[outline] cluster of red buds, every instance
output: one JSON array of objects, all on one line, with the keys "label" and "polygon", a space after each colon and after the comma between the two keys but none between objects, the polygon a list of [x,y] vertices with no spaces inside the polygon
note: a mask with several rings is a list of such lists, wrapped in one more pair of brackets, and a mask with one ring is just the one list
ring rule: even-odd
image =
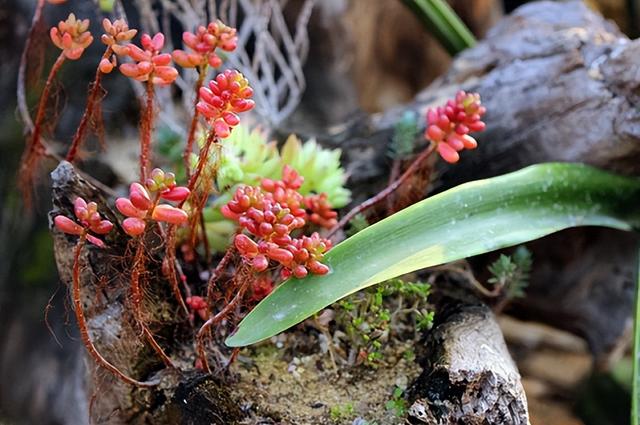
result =
[{"label": "cluster of red buds", "polygon": [[304,202],[307,210],[308,211],[309,221],[319,226],[329,229],[333,228],[338,223],[337,219],[338,213],[333,209],[328,201],[326,192],[321,194],[311,195],[304,198]]},{"label": "cluster of red buds", "polygon": [[258,272],[266,270],[272,260],[283,267],[282,273],[285,278],[291,276],[302,278],[310,272],[314,274],[326,274],[330,269],[321,262],[325,252],[331,247],[331,242],[314,232],[310,237],[304,236],[297,238],[291,236],[292,231],[305,227],[309,216],[303,205],[304,198],[298,191],[304,179],[288,166],[284,168],[282,180],[263,179],[260,187],[244,186],[238,188],[232,200],[221,208],[223,215],[238,222],[255,240],[244,234],[235,235],[234,244],[244,259]]},{"label": "cluster of red buds", "polygon": [[167,53],[160,53],[164,46],[165,38],[162,33],[157,33],[152,37],[147,34],[143,34],[140,41],[143,49],[131,43],[126,46],[128,56],[132,58],[136,63],[127,63],[120,65],[120,71],[126,76],[133,78],[138,81],[151,81],[152,84],[161,85],[167,85],[173,83],[178,76],[178,72],[174,67],[170,66],[171,62],[171,55]]},{"label": "cluster of red buds", "polygon": [[93,39],[92,34],[88,31],[89,25],[89,19],[77,20],[72,12],[68,17],[66,21],[60,21],[57,27],[51,27],[50,34],[51,39],[56,46],[62,50],[66,58],[72,60],[76,60],[80,58],[86,48],[92,43]]},{"label": "cluster of red buds", "polygon": [[189,308],[192,312],[190,315],[190,319],[193,320],[194,313],[197,314],[205,322],[208,318],[208,308],[206,300],[200,296],[191,296],[186,298],[186,303]]},{"label": "cluster of red buds", "polygon": [[139,236],[144,232],[147,220],[151,219],[160,222],[178,225],[186,223],[188,218],[187,213],[181,209],[168,204],[158,204],[161,199],[176,202],[182,202],[189,196],[190,192],[186,187],[176,185],[174,173],[166,173],[157,168],[151,171],[150,177],[145,183],[145,185],[135,182],[131,184],[128,198],[117,198],[115,207],[127,218],[123,221],[122,226],[126,233],[133,237]]},{"label": "cluster of red buds", "polygon": [[98,235],[104,235],[110,232],[114,225],[108,220],[103,219],[97,210],[97,204],[94,202],[87,203],[83,198],[78,197],[74,202],[74,214],[78,222],[72,220],[65,216],[59,215],[54,218],[54,226],[65,233],[79,236],[84,235],[89,242],[101,248],[105,246],[103,241],[90,233],[92,232]]},{"label": "cluster of red buds", "polygon": [[473,149],[477,148],[477,141],[468,133],[483,131],[486,123],[480,121],[486,110],[481,104],[480,95],[476,93],[468,93],[459,90],[454,99],[448,100],[445,106],[430,108],[427,112],[427,128],[424,137],[438,144],[437,149],[442,158],[449,163],[456,163],[459,159],[458,152],[464,149]]},{"label": "cluster of red buds", "polygon": [[217,75],[215,79],[210,81],[207,87],[201,87],[199,92],[200,100],[197,105],[197,109],[211,124],[217,137],[221,138],[225,138],[229,136],[232,128],[239,124],[239,118],[237,114],[251,110],[254,106],[254,101],[250,99],[253,95],[253,91],[249,85],[248,81],[241,73],[236,70],[229,69]]},{"label": "cluster of red buds", "polygon": [[203,67],[207,65],[216,68],[221,66],[222,60],[216,53],[217,48],[229,52],[235,50],[237,46],[237,40],[236,29],[227,26],[220,21],[216,21],[208,24],[208,26],[199,26],[195,33],[187,32],[183,32],[183,43],[192,51],[175,50],[173,53],[173,59],[179,65],[185,68]]},{"label": "cluster of red buds", "polygon": [[129,29],[128,25],[124,19],[118,19],[113,22],[106,18],[102,22],[105,32],[101,37],[101,41],[110,48],[115,54],[103,58],[100,63],[100,71],[106,74],[110,73],[117,64],[116,55],[124,56],[128,55],[128,47],[119,43],[129,42],[137,33],[137,30],[133,29]]},{"label": "cluster of red buds", "polygon": [[252,282],[251,295],[249,299],[250,302],[259,302],[273,291],[275,284],[271,277],[267,275],[263,274],[256,277]]}]

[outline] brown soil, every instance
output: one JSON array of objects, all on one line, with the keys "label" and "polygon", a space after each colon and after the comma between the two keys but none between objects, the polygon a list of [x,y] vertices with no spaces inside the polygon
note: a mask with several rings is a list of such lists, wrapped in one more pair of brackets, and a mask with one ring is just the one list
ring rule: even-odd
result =
[{"label": "brown soil", "polygon": [[288,357],[282,343],[268,343],[241,353],[250,357],[240,359],[233,367],[233,371],[239,374],[239,390],[248,396],[242,407],[250,412],[250,416],[243,424],[348,424],[352,423],[386,425],[403,424],[403,420],[385,407],[396,387],[405,388],[416,378],[421,370],[408,349],[412,345],[397,343],[386,350],[383,363],[375,369],[363,366],[347,368],[334,366],[329,355],[321,353]]}]

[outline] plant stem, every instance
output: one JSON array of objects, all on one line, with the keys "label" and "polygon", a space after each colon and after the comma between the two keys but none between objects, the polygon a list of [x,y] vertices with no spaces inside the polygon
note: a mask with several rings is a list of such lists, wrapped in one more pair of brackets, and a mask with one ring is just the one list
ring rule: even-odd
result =
[{"label": "plant stem", "polygon": [[235,248],[233,244],[226,250],[225,254],[218,264],[215,269],[211,274],[210,278],[207,284],[207,304],[211,310],[213,303],[214,286],[229,262],[232,258],[235,252]]},{"label": "plant stem", "polygon": [[153,128],[153,122],[154,112],[153,108],[154,100],[154,86],[150,79],[146,84],[146,101],[141,124],[140,156],[139,160],[140,164],[140,181],[144,183],[146,180],[150,161],[151,139]]},{"label": "plant stem", "polygon": [[165,239],[165,259],[166,259],[168,268],[167,273],[167,278],[169,279],[175,298],[187,316],[189,316],[189,310],[180,291],[177,275],[175,250],[176,234],[177,229],[175,225],[170,225]]},{"label": "plant stem", "polygon": [[93,343],[89,334],[83,310],[83,306],[81,301],[80,282],[80,255],[86,240],[86,233],[83,233],[76,245],[74,253],[74,258],[72,284],[72,297],[76,319],[82,340],[87,350],[96,362],[100,366],[108,370],[114,375],[125,383],[141,387],[153,387],[158,383],[143,382],[133,379],[122,372],[103,357],[99,352]]},{"label": "plant stem", "polygon": [[141,240],[137,240],[137,245],[134,259],[134,263],[131,275],[131,292],[133,304],[133,313],[136,320],[141,327],[143,333],[148,342],[169,368],[176,368],[176,366],[158,343],[144,322],[141,312],[142,310],[142,293],[140,285],[140,275],[144,266],[144,247]]},{"label": "plant stem", "polygon": [[348,212],[332,230],[328,233],[327,238],[331,238],[337,231],[341,229],[354,217],[358,214],[379,203],[396,191],[402,184],[418,170],[422,163],[428,159],[431,154],[435,151],[436,145],[435,143],[431,143],[413,162],[399,178],[390,184],[382,191],[376,195],[368,199]]},{"label": "plant stem", "polygon": [[198,115],[197,105],[200,99],[200,95],[199,90],[202,86],[207,72],[207,66],[198,69],[199,77],[195,85],[195,95],[193,115],[190,126],[186,145],[183,153],[183,157],[187,179],[190,178],[191,174],[190,163],[190,156],[193,150],[193,146],[195,138],[195,132],[197,127]]},{"label": "plant stem", "polygon": [[225,307],[214,316],[211,316],[202,326],[198,332],[197,337],[197,353],[202,363],[204,369],[207,373],[211,373],[206,356],[204,346],[204,342],[208,329],[219,322],[230,313],[232,309],[236,307],[236,306],[243,297],[246,290],[247,290],[252,279],[244,279],[243,282],[235,296]]},{"label": "plant stem", "polygon": [[41,141],[42,124],[44,119],[47,105],[54,79],[66,59],[64,53],[60,53],[52,67],[47,78],[39,103],[30,141],[23,154],[20,165],[19,178],[19,184],[24,196],[26,203],[30,203],[32,186],[33,181],[39,157],[43,155],[45,149]]},{"label": "plant stem", "polygon": [[28,56],[37,28],[40,24],[42,17],[42,11],[45,4],[45,0],[38,0],[34,13],[29,31],[21,57],[18,74],[17,91],[17,99],[18,109],[22,120],[28,132],[33,132],[34,124],[30,116],[29,110],[26,99],[26,77],[28,61]]},{"label": "plant stem", "polygon": [[[84,139],[86,129],[90,121],[93,117],[98,95],[100,93],[102,73],[98,65],[95,76],[95,77],[90,89],[87,101],[87,105],[84,112],[65,159],[69,162],[73,162],[77,153],[78,148]],[[108,46],[101,59],[107,59],[111,56],[112,52],[111,46]]]}]

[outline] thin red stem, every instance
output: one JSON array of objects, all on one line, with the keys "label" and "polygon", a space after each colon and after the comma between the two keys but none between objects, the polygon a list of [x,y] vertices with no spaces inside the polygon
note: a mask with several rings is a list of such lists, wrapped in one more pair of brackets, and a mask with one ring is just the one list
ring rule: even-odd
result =
[{"label": "thin red stem", "polygon": [[203,171],[205,166],[208,161],[209,153],[212,145],[218,142],[217,141],[215,131],[211,130],[208,136],[202,151],[199,153],[199,157],[196,169],[194,175],[193,173],[188,181],[188,189],[193,193],[194,190],[199,178]]},{"label": "thin red stem", "polygon": [[337,231],[341,229],[352,219],[358,214],[377,204],[385,199],[393,193],[416,172],[425,160],[435,151],[436,145],[435,143],[431,143],[428,148],[423,151],[413,162],[401,176],[376,195],[368,199],[348,212],[332,230],[328,233],[327,238],[332,237]]},{"label": "thin red stem", "polygon": [[147,174],[149,169],[151,149],[151,137],[153,129],[154,107],[154,86],[150,79],[146,84],[146,102],[143,114],[141,125],[140,156],[139,160],[140,164],[140,181],[145,182],[147,178]]},{"label": "thin red stem", "polygon": [[36,30],[42,18],[42,11],[45,4],[45,0],[38,0],[32,19],[30,30],[26,40],[24,49],[22,53],[18,74],[17,91],[17,103],[21,118],[28,132],[33,132],[34,124],[30,116],[29,110],[26,99],[26,77],[28,61],[28,57]]},{"label": "thin red stem", "polygon": [[175,250],[176,234],[176,225],[170,225],[168,229],[165,241],[165,259],[167,260],[168,272],[168,277],[176,300],[187,316],[189,316],[189,310],[180,291],[178,278],[177,275]]},{"label": "thin red stem", "polygon": [[213,301],[213,295],[215,290],[214,286],[215,284],[222,274],[223,271],[233,257],[233,255],[235,252],[235,248],[232,244],[227,250],[225,254],[216,267],[212,273],[207,284],[207,305],[212,309]]},{"label": "thin red stem", "polygon": [[87,350],[97,364],[111,372],[115,376],[125,383],[141,387],[153,387],[158,383],[142,382],[134,379],[126,375],[115,366],[105,359],[99,352],[93,343],[89,334],[83,310],[83,306],[81,301],[80,282],[80,255],[86,240],[86,233],[81,235],[75,249],[74,258],[72,284],[72,297],[76,319],[82,340]]},{"label": "thin red stem", "polygon": [[45,149],[41,139],[42,124],[45,116],[46,108],[55,77],[66,59],[64,53],[60,53],[52,67],[47,78],[39,103],[38,108],[29,143],[24,152],[21,160],[19,174],[19,183],[26,202],[29,203],[33,178],[38,162],[38,158],[44,154]]},{"label": "thin red stem", "polygon": [[[77,153],[79,147],[84,139],[86,129],[93,116],[98,96],[100,92],[102,73],[98,65],[93,83],[89,92],[86,107],[65,159],[69,162],[73,162]],[[103,54],[102,59],[107,59],[112,55],[112,50],[109,45]]]},{"label": "thin red stem", "polygon": [[149,343],[167,366],[171,368],[176,368],[176,366],[158,343],[144,322],[141,312],[142,310],[142,291],[140,285],[140,275],[144,266],[144,249],[142,241],[138,240],[134,259],[134,263],[131,275],[131,291],[133,306],[133,311],[134,317],[140,326],[145,337]]},{"label": "thin red stem", "polygon": [[197,353],[202,363],[203,367],[207,373],[211,372],[206,356],[204,345],[204,340],[206,337],[208,329],[218,323],[232,311],[243,297],[246,290],[247,290],[252,279],[245,279],[235,296],[224,308],[215,315],[210,317],[202,326],[198,332],[197,337]]},{"label": "thin red stem", "polygon": [[193,115],[190,126],[186,145],[183,153],[183,157],[187,178],[190,178],[191,174],[190,159],[191,154],[193,151],[193,147],[199,114],[197,109],[197,105],[200,99],[200,95],[199,91],[203,84],[206,74],[207,66],[198,69],[199,76],[195,86],[195,95]]}]

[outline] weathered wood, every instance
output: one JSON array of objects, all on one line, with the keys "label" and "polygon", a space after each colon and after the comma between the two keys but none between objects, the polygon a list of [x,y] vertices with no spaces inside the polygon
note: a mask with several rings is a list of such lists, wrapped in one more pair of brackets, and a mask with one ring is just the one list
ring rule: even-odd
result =
[{"label": "weathered wood", "polygon": [[500,329],[491,310],[481,302],[471,299],[445,298],[437,312],[434,328],[426,336],[424,365],[424,370],[411,389],[410,394],[413,402],[409,410],[409,422],[413,424],[454,424],[461,423],[474,425],[499,424],[529,424],[527,402],[518,371],[508,351]]},{"label": "weathered wood", "polygon": [[[440,164],[435,190],[439,191],[467,181],[499,175],[536,163],[552,161],[575,161],[626,174],[640,174],[640,86],[636,72],[640,64],[640,40],[630,41],[613,25],[578,1],[560,2],[542,1],[526,5],[498,23],[477,46],[462,53],[455,59],[449,71],[418,95],[411,104],[379,114],[357,117],[345,127],[319,138],[329,145],[342,147],[358,201],[380,190],[386,183],[390,161],[387,157],[387,149],[393,133],[393,127],[406,110],[412,110],[423,116],[428,107],[440,104],[460,89],[479,92],[488,111],[486,117],[487,130],[477,135],[479,146],[477,150],[463,153],[457,165]],[[593,353],[602,361],[617,348],[630,323],[633,289],[630,278],[633,274],[637,241],[635,236],[608,230],[582,229],[553,236],[534,244],[534,270],[529,299],[518,306],[518,315],[531,317],[574,332],[586,338]],[[551,299],[556,309],[543,313],[537,306],[548,305]],[[563,247],[562,258],[550,255],[554,246]],[[477,261],[477,271],[486,270],[486,261]],[[598,269],[597,278],[586,271]],[[626,248],[613,250],[612,245]],[[574,243],[583,239],[590,243]]]}]

